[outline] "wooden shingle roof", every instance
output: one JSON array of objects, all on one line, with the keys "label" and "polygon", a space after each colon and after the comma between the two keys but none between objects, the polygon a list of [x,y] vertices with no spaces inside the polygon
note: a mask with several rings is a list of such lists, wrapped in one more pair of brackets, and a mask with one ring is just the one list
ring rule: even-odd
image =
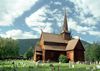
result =
[{"label": "wooden shingle roof", "polygon": [[51,42],[62,43],[66,43],[67,44],[65,40],[63,39],[62,35],[54,34],[48,33],[44,33],[43,31],[42,36],[43,34],[43,40],[47,42]]},{"label": "wooden shingle roof", "polygon": [[52,45],[44,45],[44,49],[46,50],[50,50],[61,51],[66,51],[66,46],[62,46]]},{"label": "wooden shingle roof", "polygon": [[73,50],[77,44],[79,40],[79,38],[77,39],[73,39],[69,41],[68,40],[68,45],[66,46],[66,50]]},{"label": "wooden shingle roof", "polygon": [[36,55],[42,55],[42,53],[40,52],[36,52]]},{"label": "wooden shingle roof", "polygon": [[37,51],[42,51],[42,50],[41,46],[39,46],[35,45],[36,52]]}]

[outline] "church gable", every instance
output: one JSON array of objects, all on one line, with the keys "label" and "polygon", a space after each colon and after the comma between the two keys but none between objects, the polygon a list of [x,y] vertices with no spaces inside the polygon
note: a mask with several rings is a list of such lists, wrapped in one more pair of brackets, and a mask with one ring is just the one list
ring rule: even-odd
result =
[{"label": "church gable", "polygon": [[80,40],[79,40],[76,45],[75,50],[83,50],[84,51],[85,50]]},{"label": "church gable", "polygon": [[66,50],[69,51],[70,50],[74,50],[76,46],[79,39],[73,39],[69,41],[68,40],[68,45],[66,46]]}]

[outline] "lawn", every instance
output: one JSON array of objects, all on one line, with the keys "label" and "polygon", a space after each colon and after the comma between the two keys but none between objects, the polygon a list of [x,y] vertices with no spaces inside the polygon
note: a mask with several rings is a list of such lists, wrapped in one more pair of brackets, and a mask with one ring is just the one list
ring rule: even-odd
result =
[{"label": "lawn", "polygon": [[[84,71],[89,71],[91,70],[86,70],[86,67],[89,67],[90,69],[94,69],[92,68],[96,65],[92,64],[93,65],[78,64],[75,64],[75,67],[73,68],[68,66],[70,65],[67,63],[60,63],[62,64],[56,63],[39,63],[38,67],[36,67],[36,63],[32,62],[34,61],[28,60],[7,60],[1,61],[0,59],[0,68],[1,68],[5,71],[14,71],[14,67],[15,67],[15,70],[18,71],[29,71],[29,66],[34,67],[32,68],[34,69],[30,68],[30,71],[33,70],[31,71],[36,71],[37,68],[37,71],[52,71],[51,68],[53,68],[48,66],[51,64],[52,64],[55,69],[54,71],[57,71],[57,66],[59,66],[60,71],[78,71],[79,68],[83,69],[81,70]],[[13,66],[12,62],[15,61],[14,64],[14,66]],[[98,71],[100,71],[100,69],[95,70]]]}]

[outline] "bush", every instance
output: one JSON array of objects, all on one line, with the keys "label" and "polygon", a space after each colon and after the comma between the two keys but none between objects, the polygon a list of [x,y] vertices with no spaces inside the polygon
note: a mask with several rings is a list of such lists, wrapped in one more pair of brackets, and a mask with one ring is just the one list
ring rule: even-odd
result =
[{"label": "bush", "polygon": [[39,40],[36,44],[38,47],[40,44]]},{"label": "bush", "polygon": [[31,46],[28,51],[24,54],[24,57],[31,58],[33,57],[33,53],[32,48]]},{"label": "bush", "polygon": [[60,61],[58,62],[66,63],[68,61],[67,56],[63,55],[60,55],[58,60]]}]

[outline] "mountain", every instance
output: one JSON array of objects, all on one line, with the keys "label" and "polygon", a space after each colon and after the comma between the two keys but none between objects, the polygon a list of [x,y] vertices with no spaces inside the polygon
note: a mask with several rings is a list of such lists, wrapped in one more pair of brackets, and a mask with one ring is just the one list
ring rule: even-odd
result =
[{"label": "mountain", "polygon": [[24,55],[24,54],[28,49],[29,51],[30,46],[31,48],[32,46],[33,50],[36,43],[37,42],[41,39],[18,39],[19,43],[20,50],[20,54]]},{"label": "mountain", "polygon": [[[40,39],[39,38],[37,39],[18,39],[18,40],[20,44],[19,43],[20,50],[20,54],[24,55],[24,54],[31,46],[34,50],[34,47],[37,41],[38,42]],[[91,44],[85,41],[81,40],[81,41],[83,45],[87,45],[91,46]]]}]

